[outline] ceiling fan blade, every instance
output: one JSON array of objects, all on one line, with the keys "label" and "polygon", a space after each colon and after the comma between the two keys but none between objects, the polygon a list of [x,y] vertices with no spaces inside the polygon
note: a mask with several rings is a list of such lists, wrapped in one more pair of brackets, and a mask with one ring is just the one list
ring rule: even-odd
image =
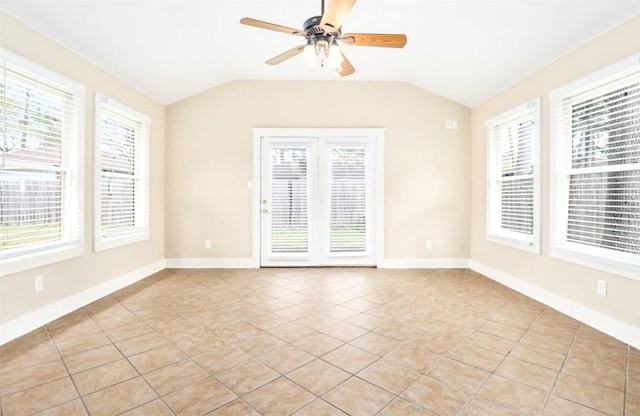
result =
[{"label": "ceiling fan blade", "polygon": [[406,35],[402,34],[385,34],[363,33],[349,33],[342,35],[340,40],[346,44],[358,46],[386,47],[397,48],[401,48],[405,46],[407,41]]},{"label": "ceiling fan blade", "polygon": [[241,18],[240,23],[242,24],[270,30],[297,35],[301,35],[305,37],[306,33],[305,31],[287,27],[279,25],[250,18]]},{"label": "ceiling fan blade", "polygon": [[344,54],[342,52],[342,56],[344,59],[341,65],[342,65],[342,70],[340,71],[340,75],[344,77],[352,74],[356,71],[352,64],[351,63]]},{"label": "ceiling fan blade", "polygon": [[338,31],[342,25],[343,22],[353,6],[356,0],[329,0],[322,17],[320,25],[326,32],[333,33]]},{"label": "ceiling fan blade", "polygon": [[289,50],[285,52],[266,61],[265,63],[271,65],[276,65],[281,63],[293,57],[302,53],[306,45],[300,45]]}]

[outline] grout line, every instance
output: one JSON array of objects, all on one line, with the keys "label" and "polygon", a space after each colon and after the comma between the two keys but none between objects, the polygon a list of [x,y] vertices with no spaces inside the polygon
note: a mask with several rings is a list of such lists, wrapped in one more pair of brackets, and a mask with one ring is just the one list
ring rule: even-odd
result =
[{"label": "grout line", "polygon": [[563,362],[558,371],[554,382],[549,391],[546,399],[542,409],[542,415],[545,412],[549,404],[551,398],[562,373],[562,369],[563,370],[566,363],[569,358],[569,354],[575,345],[580,327],[579,324],[575,331],[573,336],[569,347],[564,355],[565,356]]},{"label": "grout line", "polygon": [[[502,404],[494,402],[490,400],[482,398],[479,393],[484,387],[494,376],[500,376],[495,373],[501,366],[507,358],[511,357],[511,352],[522,340],[527,333],[532,329],[533,325],[540,317],[546,308],[543,308],[536,318],[522,334],[517,340],[511,340],[514,342],[514,346],[505,354],[503,358],[493,371],[489,371],[490,374],[487,378],[475,391],[460,410],[458,414],[462,415],[467,408],[468,408],[472,401],[478,398],[489,401],[495,404],[501,408],[505,408]],[[495,322],[503,325],[514,326],[500,322],[494,321],[489,318],[487,318],[481,326],[475,329],[467,339],[477,332],[482,332],[481,329],[489,322]],[[514,380],[507,379],[527,387],[532,387]],[[503,305],[500,309],[501,313],[505,309],[507,305]],[[506,408],[511,411],[516,412],[514,409]],[[511,358],[517,359],[515,356]],[[513,327],[523,329],[519,327]],[[454,358],[450,358],[456,361]],[[472,366],[478,368],[478,367]]]},{"label": "grout line", "polygon": [[[502,360],[496,366],[494,370],[490,371],[482,369],[489,372],[490,374],[467,400],[463,406],[460,410],[458,414],[463,414],[464,412],[469,406],[473,400],[480,397],[479,394],[486,384],[495,376],[496,376],[496,372],[509,355],[510,351],[506,354],[505,354]],[[463,364],[469,365],[475,368],[480,368],[469,364],[459,361],[454,358],[450,358]],[[498,406],[504,408],[501,404],[493,402]],[[512,408],[508,410],[513,410]]]},{"label": "grout line", "polygon": [[49,328],[48,323],[45,327],[50,341],[53,345],[55,349],[58,354],[59,358],[67,372],[67,375],[77,393],[77,399],[79,399],[87,414],[90,415],[89,410],[84,400],[82,395],[80,393],[75,381],[72,376],[63,357],[58,348],[57,344],[54,340]]},{"label": "grout line", "polygon": [[[85,313],[90,320],[98,327],[105,337],[109,340],[111,344],[122,356],[125,361],[138,373],[138,377],[143,380],[146,385],[156,394],[157,398],[154,398],[148,402],[142,403],[135,407],[124,411],[123,413],[145,405],[157,399],[161,400],[170,411],[175,415],[175,413],[162,397],[147,380],[144,376],[130,360],[129,358],[104,331],[100,325],[89,315]],[[139,317],[124,305],[114,296],[113,299],[116,303],[126,309],[127,311],[135,316],[141,321],[147,323],[143,319]],[[154,333],[158,335],[169,343],[171,342],[155,329],[151,327]],[[147,352],[163,346],[157,346],[132,355],[133,356]],[[97,391],[99,391],[118,385],[133,379],[134,378],[106,387]],[[112,296],[120,292],[118,291],[108,296]],[[148,334],[137,335],[139,336],[143,336]],[[135,337],[127,338],[132,339]],[[89,413],[87,408],[87,413]],[[93,392],[92,394],[97,392]]]},{"label": "grout line", "polygon": [[[625,379],[624,387],[623,402],[623,410],[622,415],[627,416],[627,402],[628,388],[630,377],[630,355],[631,353],[630,348],[632,348],[628,345],[626,346]],[[631,416],[633,415],[628,415]]]}]

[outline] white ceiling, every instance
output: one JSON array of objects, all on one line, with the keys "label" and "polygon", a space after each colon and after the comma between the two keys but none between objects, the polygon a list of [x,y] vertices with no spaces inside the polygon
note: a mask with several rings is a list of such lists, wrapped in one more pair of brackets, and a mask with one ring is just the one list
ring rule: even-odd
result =
[{"label": "white ceiling", "polygon": [[[320,0],[1,0],[0,8],[39,31],[54,39],[163,104],[169,104],[233,79],[340,79],[335,73],[305,73],[298,56],[278,66],[265,65],[264,61],[303,42],[304,38],[238,24],[241,17],[249,17],[297,28],[309,17],[320,14]],[[405,81],[462,104],[472,107],[579,46],[640,13],[640,0],[358,0],[343,25],[345,32],[406,33],[409,41],[404,49],[397,49],[344,46],[343,50],[358,71],[343,81],[374,80]]]}]

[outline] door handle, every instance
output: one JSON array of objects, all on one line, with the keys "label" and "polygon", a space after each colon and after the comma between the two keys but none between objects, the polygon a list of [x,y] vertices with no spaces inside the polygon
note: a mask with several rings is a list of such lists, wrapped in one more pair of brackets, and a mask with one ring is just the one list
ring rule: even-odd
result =
[{"label": "door handle", "polygon": [[266,200],[268,199],[264,199],[261,201],[263,202],[261,203],[266,205],[268,201]]},{"label": "door handle", "polygon": [[268,211],[266,208],[261,211],[265,214],[269,212]]}]

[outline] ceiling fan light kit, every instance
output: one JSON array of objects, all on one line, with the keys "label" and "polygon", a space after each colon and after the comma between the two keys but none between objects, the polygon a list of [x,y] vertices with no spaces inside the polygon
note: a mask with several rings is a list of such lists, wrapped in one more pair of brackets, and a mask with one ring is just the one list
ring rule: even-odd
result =
[{"label": "ceiling fan light kit", "polygon": [[306,37],[306,44],[295,47],[265,62],[275,66],[301,53],[305,71],[328,70],[337,72],[342,76],[347,76],[353,74],[355,70],[340,48],[339,40],[342,44],[358,46],[373,46],[380,47],[401,48],[405,46],[407,39],[405,34],[350,33],[342,35],[342,23],[357,0],[329,0],[325,9],[324,0],[321,0],[322,15],[312,17],[306,20],[302,30],[287,27],[250,18],[244,18],[240,20],[242,24]]},{"label": "ceiling fan light kit", "polygon": [[304,68],[306,72],[312,72],[321,69],[327,69],[339,72],[343,70],[342,65],[344,58],[341,52],[339,45],[334,37],[327,36],[325,37],[316,37],[312,39],[308,39],[303,51],[303,55],[302,60],[304,64]]}]

